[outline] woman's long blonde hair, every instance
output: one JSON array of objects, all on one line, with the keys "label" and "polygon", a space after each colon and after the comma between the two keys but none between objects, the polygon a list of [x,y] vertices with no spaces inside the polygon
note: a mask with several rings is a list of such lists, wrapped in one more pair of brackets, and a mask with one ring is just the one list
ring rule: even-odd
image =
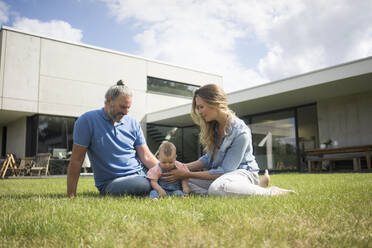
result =
[{"label": "woman's long blonde hair", "polygon": [[236,115],[228,107],[227,101],[227,97],[224,91],[218,86],[214,84],[207,84],[194,91],[192,103],[191,117],[196,125],[200,126],[200,136],[199,134],[200,141],[206,153],[213,153],[215,146],[215,135],[214,131],[217,124],[217,121],[206,122],[203,118],[201,118],[198,112],[196,104],[196,97],[198,97],[204,101],[210,108],[218,109],[225,113],[229,115],[229,117],[227,120],[227,126],[231,126],[232,117]]}]

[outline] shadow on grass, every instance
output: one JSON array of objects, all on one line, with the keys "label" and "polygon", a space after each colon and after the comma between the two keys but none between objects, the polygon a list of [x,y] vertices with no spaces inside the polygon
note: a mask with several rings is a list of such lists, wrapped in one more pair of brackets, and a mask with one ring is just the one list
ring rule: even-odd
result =
[{"label": "shadow on grass", "polygon": [[[14,194],[0,195],[0,199],[22,199],[39,198],[39,197],[43,198],[58,199],[62,199],[66,198],[67,200],[67,197],[65,193],[42,193],[38,194],[32,193],[26,193],[24,194]],[[138,196],[130,195],[102,195],[98,192],[81,192],[83,193],[78,193],[77,198],[111,198],[115,199],[122,198],[126,198],[139,199],[148,198],[148,195],[142,195]]]},{"label": "shadow on grass", "polygon": [[[40,197],[45,198],[58,199],[67,198],[66,194],[64,193],[47,193],[43,194],[43,193],[38,194],[32,193],[27,193],[25,194],[16,194],[0,195],[0,199],[8,198],[9,199],[23,199],[36,198]],[[87,197],[100,198],[105,197],[96,192],[84,192],[78,194],[78,197]]]}]

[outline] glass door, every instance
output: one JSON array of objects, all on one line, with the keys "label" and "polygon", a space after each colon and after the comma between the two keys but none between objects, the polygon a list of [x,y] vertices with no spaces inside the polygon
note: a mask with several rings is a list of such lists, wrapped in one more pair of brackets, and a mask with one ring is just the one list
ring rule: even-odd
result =
[{"label": "glass door", "polygon": [[250,126],[252,133],[252,137],[254,149],[254,153],[258,164],[261,170],[265,169],[274,170],[297,170],[298,168],[297,164],[296,141],[296,134],[294,110],[284,111],[262,115],[252,116]]}]

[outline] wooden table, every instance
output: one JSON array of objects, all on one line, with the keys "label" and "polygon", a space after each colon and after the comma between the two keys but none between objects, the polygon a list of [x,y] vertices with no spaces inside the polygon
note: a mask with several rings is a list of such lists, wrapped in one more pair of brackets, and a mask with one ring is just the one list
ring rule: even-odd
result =
[{"label": "wooden table", "polygon": [[[307,150],[305,151],[306,155],[314,156],[318,156],[320,160],[335,160],[337,159],[329,158],[323,158],[324,155],[331,154],[341,154],[356,153],[360,153],[364,151],[367,164],[368,171],[369,170],[371,170],[371,159],[372,145],[365,145],[361,146],[341,147],[335,148],[317,149]],[[309,172],[311,172],[311,162],[309,159],[308,162]],[[351,158],[355,159],[358,157],[352,157]],[[341,160],[342,158],[338,159]]]}]

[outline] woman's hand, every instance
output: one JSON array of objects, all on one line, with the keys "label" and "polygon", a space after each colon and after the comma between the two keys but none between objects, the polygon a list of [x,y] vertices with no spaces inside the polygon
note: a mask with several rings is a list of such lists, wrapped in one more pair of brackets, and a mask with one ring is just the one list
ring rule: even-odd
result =
[{"label": "woman's hand", "polygon": [[177,180],[181,180],[187,178],[188,171],[187,173],[186,171],[176,168],[169,172],[163,173],[162,175],[162,179],[169,182],[173,182]]}]

